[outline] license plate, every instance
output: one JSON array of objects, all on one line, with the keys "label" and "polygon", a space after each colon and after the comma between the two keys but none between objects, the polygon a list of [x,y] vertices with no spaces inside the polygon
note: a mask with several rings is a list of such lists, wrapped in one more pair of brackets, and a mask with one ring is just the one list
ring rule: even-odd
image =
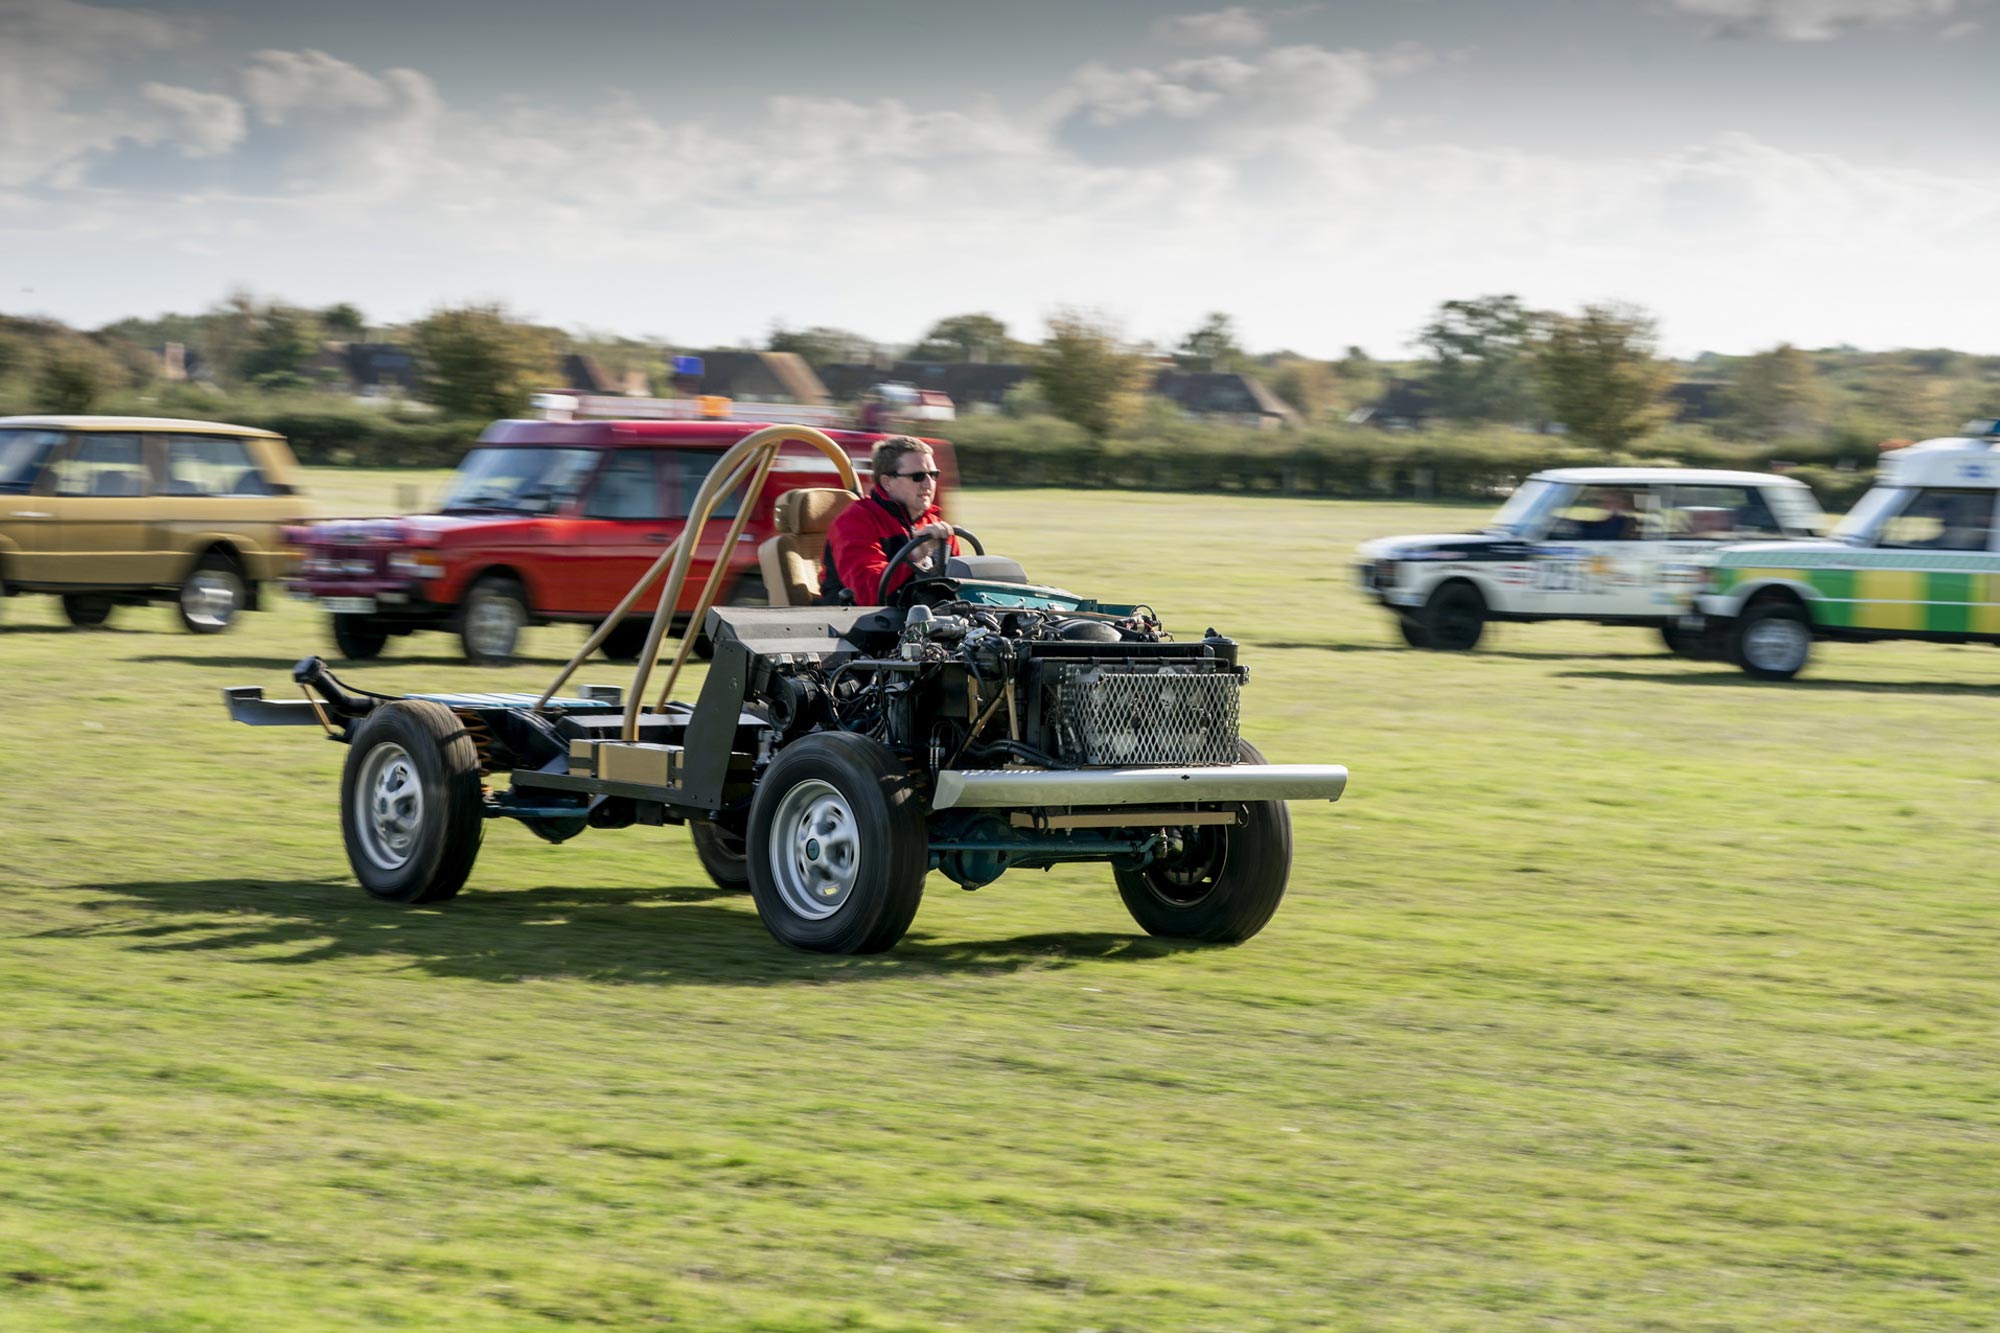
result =
[{"label": "license plate", "polygon": [[322,606],[331,612],[338,613],[371,614],[377,609],[375,599],[367,597],[327,597],[320,599]]}]

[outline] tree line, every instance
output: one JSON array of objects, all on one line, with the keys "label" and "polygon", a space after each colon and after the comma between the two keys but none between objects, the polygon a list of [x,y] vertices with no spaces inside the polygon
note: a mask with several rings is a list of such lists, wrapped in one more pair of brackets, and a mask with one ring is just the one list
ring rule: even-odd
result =
[{"label": "tree line", "polygon": [[[1246,349],[1229,314],[1212,312],[1170,346],[1131,340],[1106,316],[1074,307],[1056,310],[1039,341],[1022,340],[992,314],[977,312],[939,318],[912,346],[892,347],[837,327],[771,328],[764,349],[796,353],[815,366],[883,360],[1018,363],[1029,371],[1004,407],[1009,416],[1053,416],[1100,440],[1145,431],[1162,407],[1143,392],[1161,367],[1239,374],[1258,380],[1311,427],[1335,427],[1380,412],[1397,422],[1560,434],[1608,453],[1628,453],[1667,430],[1677,415],[1722,441],[1872,444],[1882,437],[1941,433],[2000,402],[2000,360],[1939,349],[1884,353],[1780,345],[1748,356],[1670,360],[1660,355],[1657,319],[1634,305],[1598,304],[1570,313],[1534,310],[1512,294],[1443,301],[1413,338],[1410,358],[1377,361],[1357,346],[1335,359]],[[405,325],[373,326],[353,304],[306,308],[236,292],[200,314],[123,320],[86,332],[44,319],[0,316],[0,408],[76,413],[160,390],[161,366],[152,349],[178,342],[198,360],[203,391],[237,395],[312,395],[341,379],[327,364],[328,344],[372,340],[407,345],[418,370],[413,397],[447,418],[488,419],[525,412],[530,394],[557,382],[561,357],[582,352],[619,379],[640,378],[657,394],[672,393],[671,342],[535,324],[496,304],[451,305]]]}]

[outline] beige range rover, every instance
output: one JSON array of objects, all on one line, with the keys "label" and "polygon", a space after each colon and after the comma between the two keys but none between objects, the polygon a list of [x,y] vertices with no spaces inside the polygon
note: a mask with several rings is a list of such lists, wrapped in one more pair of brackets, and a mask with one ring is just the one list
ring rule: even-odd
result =
[{"label": "beige range rover", "polygon": [[283,438],[266,431],[218,423],[169,419],[74,416],[0,417],[0,593],[44,592],[60,595],[67,619],[75,626],[101,625],[117,605],[172,598],[187,629],[202,634],[227,630],[241,611],[257,608],[260,585],[288,574],[298,554],[281,539],[284,526],[308,517],[298,466]]}]

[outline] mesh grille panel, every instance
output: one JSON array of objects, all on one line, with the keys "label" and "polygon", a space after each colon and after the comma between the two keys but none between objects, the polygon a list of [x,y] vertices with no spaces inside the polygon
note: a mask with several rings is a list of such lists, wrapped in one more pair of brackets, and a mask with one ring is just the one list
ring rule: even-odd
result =
[{"label": "mesh grille panel", "polygon": [[1060,671],[1055,715],[1059,757],[1068,763],[1095,766],[1196,765],[1235,763],[1241,676],[1225,668],[1131,672],[1075,664]]}]

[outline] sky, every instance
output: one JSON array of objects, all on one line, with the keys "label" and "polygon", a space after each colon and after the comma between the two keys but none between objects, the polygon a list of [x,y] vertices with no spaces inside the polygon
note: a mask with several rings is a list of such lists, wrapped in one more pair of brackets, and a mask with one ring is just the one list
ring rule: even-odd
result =
[{"label": "sky", "polygon": [[499,300],[525,319],[701,347],[760,343],[773,327],[840,326],[888,344],[914,342],[938,317],[985,310],[1031,340],[1058,309],[1087,309],[1134,338],[1173,345],[1211,311],[1227,311],[1250,349],[1403,357],[1440,301],[1508,292],[1546,310],[1625,301],[1653,313],[1668,353],[1750,352],[1775,345],[2000,348],[2000,0],[1385,0],[1215,7],[1130,0],[1021,0],[972,6],[927,0],[538,0],[165,0],[149,5],[0,0],[0,310],[83,325],[208,307],[234,288],[303,306],[352,301],[375,323],[414,319],[443,304]]}]

